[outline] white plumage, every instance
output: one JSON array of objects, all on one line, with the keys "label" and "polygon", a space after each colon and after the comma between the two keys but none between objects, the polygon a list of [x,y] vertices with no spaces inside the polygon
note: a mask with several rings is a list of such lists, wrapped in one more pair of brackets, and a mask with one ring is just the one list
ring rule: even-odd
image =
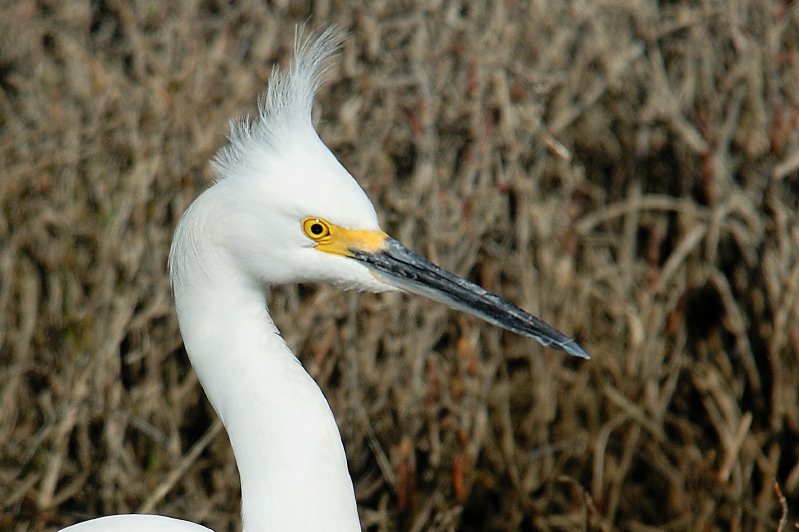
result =
[{"label": "white plumage", "polygon": [[[359,185],[320,140],[311,123],[312,100],[340,39],[336,30],[328,30],[307,41],[296,40],[294,64],[284,73],[274,71],[257,120],[234,123],[229,144],[214,161],[219,180],[195,200],[178,223],[170,255],[170,271],[179,323],[188,355],[209,399],[227,429],[241,476],[243,530],[298,531],[360,531],[355,498],[337,425],[325,397],[280,336],[266,308],[269,286],[314,280],[367,291],[406,290],[431,297],[568,353],[587,358],[587,354],[573,341],[522,310],[419,257],[382,232],[373,206]],[[97,519],[66,528],[71,532],[106,530],[207,531],[197,524],[157,516],[121,515]]]}]

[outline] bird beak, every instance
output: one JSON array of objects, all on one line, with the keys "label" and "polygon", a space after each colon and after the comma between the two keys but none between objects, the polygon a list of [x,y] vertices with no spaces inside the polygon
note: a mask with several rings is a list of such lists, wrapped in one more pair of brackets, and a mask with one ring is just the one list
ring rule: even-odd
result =
[{"label": "bird beak", "polygon": [[346,255],[364,264],[382,281],[409,292],[425,296],[481,318],[493,324],[521,335],[535,339],[542,344],[578,357],[589,359],[589,355],[573,340],[538,318],[477,285],[439,267],[408,249],[400,243],[382,233],[373,233],[381,238],[366,239],[361,246],[351,240]]}]

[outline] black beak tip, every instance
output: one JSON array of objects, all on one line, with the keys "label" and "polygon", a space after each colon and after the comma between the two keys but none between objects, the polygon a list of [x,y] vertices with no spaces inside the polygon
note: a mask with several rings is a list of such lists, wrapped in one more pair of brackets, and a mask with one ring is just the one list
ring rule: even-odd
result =
[{"label": "black beak tip", "polygon": [[557,346],[561,350],[571,355],[588,360],[592,359],[590,356],[576,341],[572,340],[567,343]]}]

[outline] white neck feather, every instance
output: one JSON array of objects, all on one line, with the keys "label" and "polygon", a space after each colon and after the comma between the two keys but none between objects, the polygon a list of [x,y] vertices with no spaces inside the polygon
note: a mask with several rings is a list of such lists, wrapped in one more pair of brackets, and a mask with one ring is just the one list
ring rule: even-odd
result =
[{"label": "white neck feather", "polygon": [[242,492],[242,514],[244,530],[360,530],[353,489],[339,432],[330,408],[319,387],[303,368],[280,336],[266,308],[266,289],[258,286],[213,251],[198,249],[193,246],[173,246],[173,254],[191,252],[191,263],[183,257],[171,256],[172,261],[181,260],[183,269],[189,264],[203,264],[189,276],[185,270],[173,283],[181,330],[189,357],[208,397],[227,429],[240,473]]}]

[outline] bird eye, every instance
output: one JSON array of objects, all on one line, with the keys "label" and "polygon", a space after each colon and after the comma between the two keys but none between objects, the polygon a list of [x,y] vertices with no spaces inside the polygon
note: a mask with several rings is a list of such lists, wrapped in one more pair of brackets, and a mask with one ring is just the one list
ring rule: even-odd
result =
[{"label": "bird eye", "polygon": [[303,229],[306,235],[312,239],[318,241],[327,237],[330,235],[330,226],[326,221],[316,218],[309,218],[303,221]]}]

